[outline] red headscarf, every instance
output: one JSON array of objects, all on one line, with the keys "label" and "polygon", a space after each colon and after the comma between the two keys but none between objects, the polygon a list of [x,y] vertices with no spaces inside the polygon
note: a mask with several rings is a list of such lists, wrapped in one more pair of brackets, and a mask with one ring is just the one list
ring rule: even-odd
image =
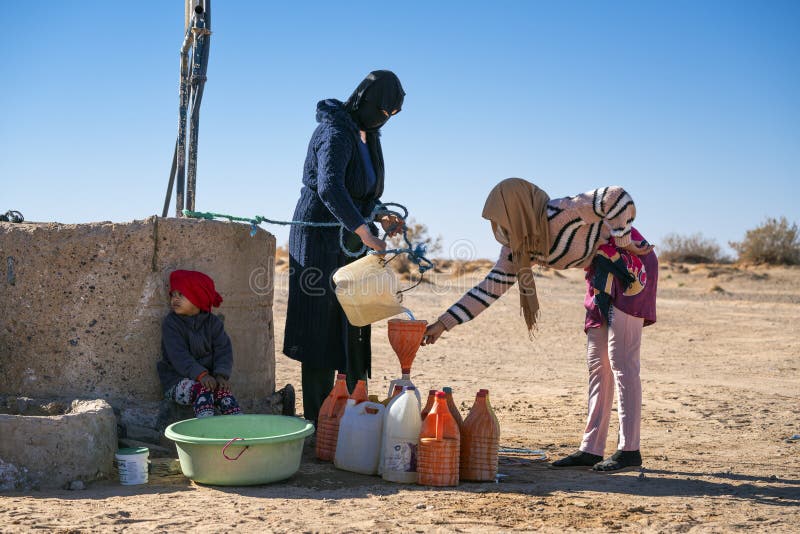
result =
[{"label": "red headscarf", "polygon": [[214,282],[210,277],[200,271],[177,270],[170,273],[170,292],[177,290],[202,311],[210,312],[211,307],[218,307],[223,301],[222,297],[216,292]]}]

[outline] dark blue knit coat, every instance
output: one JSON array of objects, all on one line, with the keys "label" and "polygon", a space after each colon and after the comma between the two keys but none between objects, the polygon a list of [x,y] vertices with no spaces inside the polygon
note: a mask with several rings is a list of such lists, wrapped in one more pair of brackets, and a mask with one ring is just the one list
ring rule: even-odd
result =
[{"label": "dark blue knit coat", "polygon": [[[290,231],[289,243],[290,265],[288,306],[283,350],[284,354],[312,367],[345,370],[347,365],[348,343],[348,322],[335,296],[331,278],[335,270],[351,261],[340,249],[338,228],[318,228],[294,225]],[[369,223],[374,234],[378,232],[368,219],[383,189],[381,181],[376,184],[369,179],[357,145],[360,141],[357,127],[339,100],[320,101],[317,106],[317,119],[319,123],[310,140],[304,167],[301,192],[292,220],[319,222],[341,222],[348,231],[348,241],[356,251],[361,245],[361,240],[351,232],[365,223]],[[366,341],[367,361],[369,363],[369,326],[356,336]]]}]

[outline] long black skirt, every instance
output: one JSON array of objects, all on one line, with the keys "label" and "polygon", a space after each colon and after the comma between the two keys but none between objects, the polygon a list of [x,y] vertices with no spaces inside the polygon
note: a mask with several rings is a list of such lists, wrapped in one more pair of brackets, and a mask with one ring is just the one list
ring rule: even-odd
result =
[{"label": "long black skirt", "polygon": [[[289,292],[283,351],[285,355],[308,366],[323,369],[333,369],[361,376],[370,376],[371,360],[370,326],[356,327],[350,324],[335,295],[332,275],[340,267],[358,259],[349,257],[340,249],[338,229],[294,226],[290,232],[289,249],[290,257]],[[345,245],[354,252],[362,247],[361,239],[355,234],[346,232]]]}]

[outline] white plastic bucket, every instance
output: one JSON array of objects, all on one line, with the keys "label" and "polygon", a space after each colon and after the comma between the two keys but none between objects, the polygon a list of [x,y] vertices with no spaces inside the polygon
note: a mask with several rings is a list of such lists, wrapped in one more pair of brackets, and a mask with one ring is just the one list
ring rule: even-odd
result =
[{"label": "white plastic bucket", "polygon": [[127,485],[147,484],[148,480],[149,449],[145,447],[127,448],[119,449],[115,454],[121,485]]}]

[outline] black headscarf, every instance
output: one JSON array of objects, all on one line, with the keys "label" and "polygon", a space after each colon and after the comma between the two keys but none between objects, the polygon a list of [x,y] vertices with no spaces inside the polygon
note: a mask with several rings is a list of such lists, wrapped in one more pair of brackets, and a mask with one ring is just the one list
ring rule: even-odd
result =
[{"label": "black headscarf", "polygon": [[[384,164],[381,146],[379,138],[379,130],[388,120],[394,111],[400,112],[405,94],[399,79],[393,72],[386,70],[371,71],[345,102],[345,108],[359,128],[366,132],[367,142],[377,181],[376,188],[376,197],[381,197],[384,187]],[[389,116],[384,115],[383,111],[387,112]]]}]

